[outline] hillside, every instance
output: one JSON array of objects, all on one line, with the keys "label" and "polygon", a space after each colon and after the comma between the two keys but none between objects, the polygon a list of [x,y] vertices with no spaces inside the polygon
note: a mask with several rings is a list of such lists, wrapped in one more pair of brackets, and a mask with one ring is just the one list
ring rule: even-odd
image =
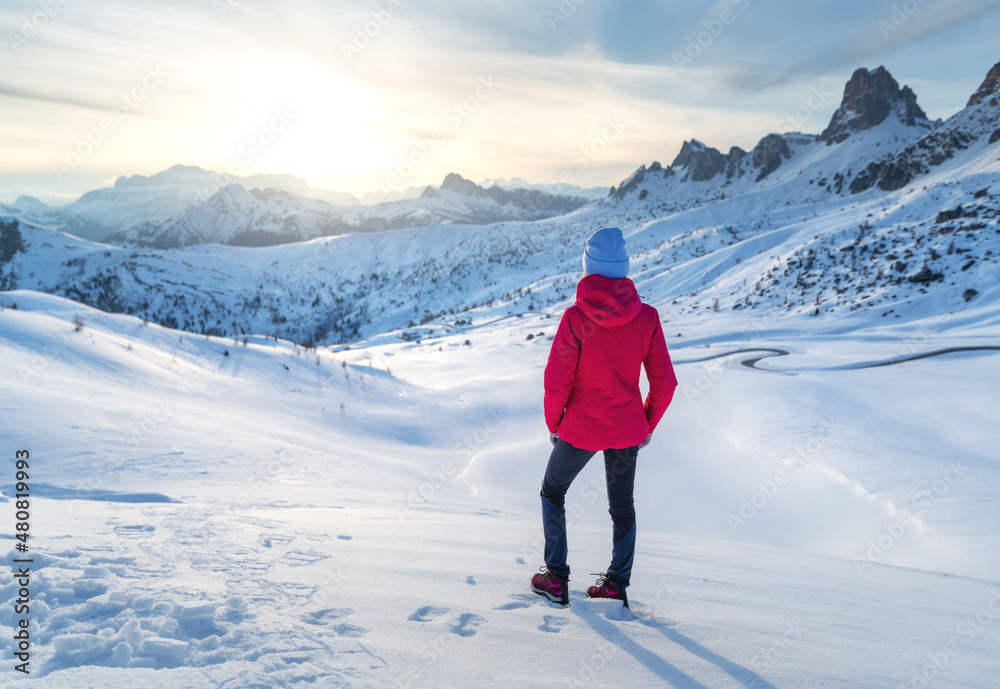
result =
[{"label": "hillside", "polygon": [[[439,190],[419,199],[427,226],[371,233],[345,233],[363,216],[329,215],[327,204],[279,192],[227,187],[155,236],[171,246],[215,239],[265,242],[292,227],[319,234],[344,234],[264,249],[201,245],[178,250],[136,249],[85,242],[22,221],[18,228],[25,247],[5,257],[0,272],[5,287],[39,290],[190,331],[235,337],[251,334],[274,335],[301,343],[345,344],[377,333],[538,310],[557,310],[569,300],[580,269],[580,242],[598,226],[615,225],[624,229],[633,258],[632,275],[645,298],[679,313],[743,310],[769,317],[792,311],[836,320],[871,308],[887,318],[907,320],[979,306],[996,306],[1000,231],[999,149],[990,132],[1000,124],[995,96],[983,97],[936,126],[913,114],[913,93],[881,107],[882,121],[850,111],[851,104],[868,102],[855,91],[864,80],[856,74],[845,90],[845,101],[830,120],[847,128],[830,140],[804,135],[768,135],[754,151],[708,175],[704,163],[717,158],[705,145],[688,142],[672,166],[641,168],[607,198],[553,219],[458,226],[454,213],[465,206],[470,215],[512,207],[509,199],[455,176]],[[907,161],[914,180],[895,189],[857,188],[888,161]],[[363,209],[367,223],[377,218],[388,226],[415,224],[412,199]],[[886,73],[871,81],[896,94],[904,93]],[[951,138],[964,141],[961,148],[944,146]]]},{"label": "hillside", "polygon": [[[849,368],[894,359],[905,341],[921,349],[997,342],[998,326],[956,318],[887,327],[872,318],[868,332],[852,336],[816,334],[807,316],[788,316],[762,342],[794,353],[767,363],[773,374],[738,365],[742,357],[704,358],[744,347],[740,313],[669,320],[688,337],[670,343],[682,386],[644,457],[636,497],[641,529],[628,610],[581,596],[608,558],[609,534],[600,467],[589,465],[570,494],[573,597],[567,609],[529,593],[527,581],[542,561],[537,491],[549,445],[540,415],[541,375],[556,320],[534,313],[415,342],[381,337],[340,353],[256,337],[244,343],[174,331],[32,291],[0,294],[0,398],[8,400],[0,442],[31,454],[31,676],[18,679],[27,687],[426,686],[746,687],[882,687],[924,682],[951,689],[990,686],[997,656],[998,474],[992,402],[1000,357],[987,352],[946,355],[887,367]],[[17,582],[0,583],[0,629],[13,635]],[[15,676],[10,655],[0,665],[4,677]]]}]

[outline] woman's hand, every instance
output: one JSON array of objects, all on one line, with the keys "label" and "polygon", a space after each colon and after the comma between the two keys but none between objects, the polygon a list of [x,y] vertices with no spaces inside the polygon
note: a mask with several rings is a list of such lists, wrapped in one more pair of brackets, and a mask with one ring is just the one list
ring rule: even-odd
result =
[{"label": "woman's hand", "polygon": [[652,434],[650,433],[651,434],[647,435],[646,439],[639,444],[638,449],[641,450],[648,446],[651,442]]}]

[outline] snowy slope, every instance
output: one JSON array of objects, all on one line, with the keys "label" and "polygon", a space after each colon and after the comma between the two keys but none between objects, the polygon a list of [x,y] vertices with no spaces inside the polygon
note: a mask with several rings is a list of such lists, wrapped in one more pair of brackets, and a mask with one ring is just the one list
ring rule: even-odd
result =
[{"label": "snowy slope", "polygon": [[[846,337],[815,332],[808,316],[782,315],[772,331],[747,343],[744,312],[679,317],[657,302],[667,326],[681,387],[641,465],[636,498],[640,531],[630,610],[580,597],[609,556],[610,531],[598,464],[587,467],[569,495],[573,599],[566,610],[529,593],[526,582],[541,560],[537,491],[549,447],[541,413],[541,374],[556,321],[538,313],[481,324],[417,342],[380,336],[339,353],[260,338],[243,342],[191,335],[29,291],[0,295],[0,389],[2,446],[31,451],[31,676],[16,681],[37,687],[552,687],[786,687],[991,687],[1000,650],[1000,510],[996,501],[995,392],[1000,356],[987,351],[952,354],[879,368],[850,369],[944,346],[997,345],[1000,325],[983,316],[875,327]],[[792,354],[745,367],[741,356],[705,357],[747,347],[773,346]],[[17,586],[8,579],[0,588],[0,631],[11,637]],[[15,678],[13,659],[5,653],[0,678]]]}]

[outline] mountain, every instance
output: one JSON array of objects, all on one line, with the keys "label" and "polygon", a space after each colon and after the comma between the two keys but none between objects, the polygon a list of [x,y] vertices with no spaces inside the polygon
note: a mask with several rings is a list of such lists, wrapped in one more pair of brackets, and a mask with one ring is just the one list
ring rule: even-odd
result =
[{"label": "mountain", "polygon": [[389,202],[419,198],[427,187],[426,186],[411,186],[399,191],[382,191],[382,190],[366,192],[359,198],[361,205],[370,206]]},{"label": "mountain", "polygon": [[[943,140],[934,146],[964,145],[965,137],[979,138],[982,132],[949,135],[957,127],[956,122],[969,116],[968,108],[945,122],[931,123],[916,102],[916,95],[907,87],[901,87],[883,66],[873,70],[857,69],[845,86],[842,102],[821,134],[786,133],[765,135],[751,153],[734,146],[725,154],[696,140],[685,142],[670,166],[665,168],[657,162],[641,167],[612,191],[610,201],[621,203],[643,201],[658,212],[675,212],[739,194],[752,193],[782,185],[789,199],[823,201],[834,195],[843,196],[867,190],[878,182],[880,190],[892,191],[911,181],[916,168],[904,174],[887,164],[907,148],[924,149],[939,139]],[[985,122],[995,119],[995,112],[987,107],[981,110]],[[804,177],[809,186],[797,184]]]},{"label": "mountain", "polygon": [[123,245],[148,246],[164,249],[207,243],[231,244],[243,246],[264,246],[301,241],[327,235],[341,234],[352,229],[341,220],[341,211],[326,202],[297,196],[286,191],[272,188],[248,190],[241,185],[228,184],[205,201],[195,204],[165,222],[147,222],[108,237],[106,241]]},{"label": "mountain", "polygon": [[310,187],[305,180],[289,175],[261,174],[242,177],[208,171],[196,166],[175,165],[167,170],[149,176],[137,175],[119,177],[112,187],[93,190],[84,194],[76,201],[59,208],[52,208],[32,197],[22,197],[14,204],[0,204],[0,212],[88,239],[98,241],[134,228],[168,222],[189,208],[207,200],[231,183],[249,191],[269,189],[282,190],[302,197],[345,206],[355,206],[361,203],[351,194]]},{"label": "mountain", "polygon": [[508,190],[519,189],[535,189],[557,195],[586,198],[593,200],[604,199],[608,194],[608,186],[583,188],[569,183],[531,183],[518,177],[510,179],[496,179],[488,178],[478,183],[483,187],[497,187]]},{"label": "mountain", "polygon": [[919,177],[927,174],[934,168],[970,149],[973,158],[982,147],[996,144],[1000,139],[1000,109],[996,95],[1000,90],[1000,62],[992,68],[981,86],[970,98],[966,108],[903,149],[868,164],[851,184],[851,191],[855,193],[866,190],[876,185],[882,190],[890,191],[904,187]]},{"label": "mountain", "polygon": [[0,203],[0,215],[8,215],[32,223],[52,228],[88,239],[99,240],[107,236],[112,230],[106,222],[99,219],[89,218],[79,215],[66,207],[53,208],[33,196],[22,195],[13,203]]},{"label": "mountain", "polygon": [[828,126],[818,138],[828,144],[839,143],[847,139],[854,132],[867,130],[879,125],[892,114],[905,126],[929,129],[932,125],[916,102],[916,96],[907,85],[900,89],[898,84],[884,67],[880,66],[876,70],[858,69],[847,83],[841,106],[834,114]]},{"label": "mountain", "polygon": [[[900,322],[969,309],[990,313],[997,308],[1000,252],[1000,163],[991,134],[1000,124],[1000,111],[990,95],[929,129],[917,118],[912,125],[892,114],[829,145],[818,136],[797,133],[765,136],[753,151],[721,153],[697,141],[688,141],[670,166],[643,166],[609,197],[548,218],[558,200],[479,186],[455,174],[417,199],[346,209],[286,193],[227,187],[169,223],[150,226],[148,232],[116,247],[84,242],[23,221],[0,272],[6,287],[51,292],[108,310],[122,311],[186,330],[223,335],[269,334],[302,343],[344,344],[390,331],[443,328],[458,321],[558,309],[571,301],[580,266],[580,240],[601,225],[622,227],[632,254],[633,278],[644,297],[683,315],[735,311],[764,324],[787,313],[835,320],[874,312]],[[873,168],[910,155],[929,169],[899,188],[857,188]],[[263,244],[310,236],[318,238],[252,252],[220,243]],[[500,221],[490,225],[458,223],[484,217]],[[964,146],[950,151],[943,145],[954,139]],[[199,244],[182,250],[155,248]]]},{"label": "mountain", "polygon": [[[150,176],[136,175],[118,178],[113,187],[87,192],[75,202],[55,209],[32,197],[22,196],[14,204],[0,204],[0,213],[95,241],[131,242],[141,246],[165,248],[203,242],[218,242],[249,246],[261,246],[308,239],[349,231],[374,231],[432,224],[487,224],[509,220],[531,220],[568,212],[586,203],[589,197],[547,191],[536,187],[481,187],[451,174],[440,187],[414,187],[400,194],[368,193],[362,201],[350,194],[310,187],[303,179],[288,175],[255,175],[244,177],[220,174],[192,166],[178,165]],[[249,193],[240,195],[227,187],[238,187]]]},{"label": "mountain", "polygon": [[166,221],[145,223],[109,237],[108,241],[125,245],[167,248],[203,243],[231,244],[241,246],[262,246],[294,242],[350,232],[367,232],[448,224],[489,224],[514,220],[528,221],[559,215],[574,210],[587,202],[585,198],[553,195],[536,189],[505,190],[498,187],[484,188],[453,173],[447,176],[439,188],[426,187],[418,198],[387,202],[372,206],[343,208],[278,189],[256,189],[249,191],[238,185],[228,185],[206,200],[192,206]]},{"label": "mountain", "polygon": [[995,100],[994,96],[1000,92],[1000,62],[999,62],[991,68],[983,82],[979,88],[970,98],[967,104],[967,108],[975,105],[988,98],[991,100],[991,105],[996,106],[992,101]]}]

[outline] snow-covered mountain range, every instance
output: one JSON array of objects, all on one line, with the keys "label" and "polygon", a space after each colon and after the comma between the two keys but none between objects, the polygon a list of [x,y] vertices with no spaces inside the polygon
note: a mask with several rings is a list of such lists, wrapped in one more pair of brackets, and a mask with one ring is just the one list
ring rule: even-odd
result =
[{"label": "snow-covered mountain range", "polygon": [[[769,313],[791,311],[833,316],[876,307],[890,318],[909,318],[918,302],[948,311],[997,299],[1000,147],[996,80],[989,77],[966,108],[941,123],[930,124],[918,109],[914,95],[881,69],[854,73],[824,135],[767,135],[751,153],[733,149],[726,155],[695,141],[687,142],[670,167],[642,166],[605,198],[563,215],[530,222],[515,220],[486,225],[456,225],[491,210],[555,214],[558,198],[535,191],[487,190],[451,174],[439,190],[425,191],[419,211],[408,200],[365,209],[340,209],[279,190],[248,190],[232,184],[164,224],[150,223],[127,239],[189,248],[169,250],[98,244],[24,222],[6,225],[7,245],[0,278],[6,287],[45,291],[188,330],[236,337],[253,333],[285,337],[301,343],[347,343],[359,337],[431,323],[447,324],[497,307],[509,312],[555,308],[569,300],[579,271],[581,239],[602,224],[623,227],[633,256],[633,277],[646,298],[672,304],[679,311],[750,309]],[[256,250],[201,243],[206,240],[271,243],[298,233],[338,236]],[[406,229],[369,233],[349,232],[358,222]]]},{"label": "snow-covered mountain range", "polygon": [[486,224],[506,220],[532,220],[566,213],[588,202],[583,189],[580,195],[551,193],[539,187],[482,187],[450,173],[439,186],[427,186],[365,205],[353,195],[316,188],[291,175],[257,175],[243,177],[206,171],[198,167],[178,165],[149,177],[138,175],[118,178],[113,187],[91,191],[69,205],[54,209],[31,196],[20,196],[14,204],[0,204],[0,213],[86,239],[166,249],[198,243],[216,243],[252,246],[295,242],[352,231],[359,232],[450,223]]},{"label": "snow-covered mountain range", "polygon": [[305,198],[281,189],[248,189],[236,184],[227,185],[210,198],[192,206],[165,222],[145,222],[126,231],[110,235],[106,241],[127,246],[150,246],[156,248],[171,248],[208,243],[254,246],[276,245],[353,232],[365,232],[443,224],[486,224],[509,220],[532,220],[561,215],[587,203],[583,197],[556,196],[539,190],[484,188],[453,173],[447,176],[439,187],[426,187],[419,198],[385,202],[371,206],[338,207],[321,200]]}]

